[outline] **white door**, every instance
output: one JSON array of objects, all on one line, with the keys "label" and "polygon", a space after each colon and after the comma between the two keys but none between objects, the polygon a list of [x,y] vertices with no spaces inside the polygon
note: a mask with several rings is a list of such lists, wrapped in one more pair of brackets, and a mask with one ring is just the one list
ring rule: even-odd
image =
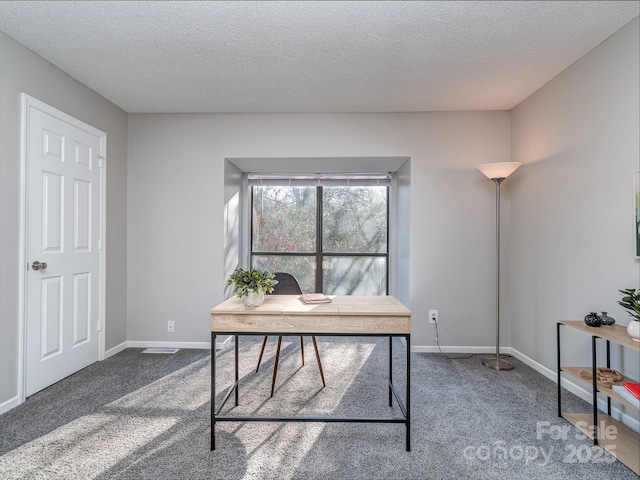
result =
[{"label": "white door", "polygon": [[102,218],[102,183],[104,134],[81,122],[38,102],[27,101],[25,142],[26,148],[26,264],[25,314],[26,354],[25,385],[28,396],[93,363],[99,359],[100,342],[103,260],[101,252]]}]

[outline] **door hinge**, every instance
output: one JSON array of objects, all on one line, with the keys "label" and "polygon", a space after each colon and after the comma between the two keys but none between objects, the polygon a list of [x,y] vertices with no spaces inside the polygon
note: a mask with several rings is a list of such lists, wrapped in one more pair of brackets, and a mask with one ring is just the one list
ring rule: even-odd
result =
[{"label": "door hinge", "polygon": [[99,320],[97,322],[97,331],[100,332],[102,331],[102,322],[103,321]]},{"label": "door hinge", "polygon": [[102,239],[98,239],[98,249],[101,250],[103,249],[103,243]]},{"label": "door hinge", "polygon": [[98,162],[99,168],[103,168],[104,166],[104,162],[105,160],[103,156],[98,156]]}]

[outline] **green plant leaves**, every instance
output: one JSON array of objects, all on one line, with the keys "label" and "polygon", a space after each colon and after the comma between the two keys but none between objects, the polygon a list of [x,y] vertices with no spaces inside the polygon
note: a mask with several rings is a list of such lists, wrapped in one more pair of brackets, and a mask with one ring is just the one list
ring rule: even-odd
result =
[{"label": "green plant leaves", "polygon": [[249,291],[268,293],[273,292],[274,288],[273,288],[278,282],[275,278],[275,274],[262,270],[256,269],[250,270],[236,269],[230,276],[227,282],[227,285],[233,285],[233,293],[239,298],[241,298],[248,295]]},{"label": "green plant leaves", "polygon": [[617,303],[627,310],[628,310],[633,319],[640,322],[640,289],[623,289],[618,292],[623,295],[622,299]]}]

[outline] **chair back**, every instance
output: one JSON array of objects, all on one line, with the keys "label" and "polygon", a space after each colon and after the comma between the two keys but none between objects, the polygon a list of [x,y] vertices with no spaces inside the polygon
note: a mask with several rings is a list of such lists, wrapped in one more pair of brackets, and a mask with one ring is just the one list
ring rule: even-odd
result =
[{"label": "chair back", "polygon": [[279,282],[274,287],[272,294],[277,295],[294,295],[301,294],[302,292],[298,282],[294,276],[290,274],[281,272],[274,273],[275,279]]}]

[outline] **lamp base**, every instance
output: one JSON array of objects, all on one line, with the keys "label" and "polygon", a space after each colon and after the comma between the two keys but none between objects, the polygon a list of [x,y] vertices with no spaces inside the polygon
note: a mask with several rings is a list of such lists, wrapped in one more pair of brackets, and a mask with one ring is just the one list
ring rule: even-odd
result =
[{"label": "lamp base", "polygon": [[501,370],[508,371],[514,369],[514,365],[510,363],[505,360],[496,358],[488,358],[482,360],[483,365],[484,365],[495,370]]}]

